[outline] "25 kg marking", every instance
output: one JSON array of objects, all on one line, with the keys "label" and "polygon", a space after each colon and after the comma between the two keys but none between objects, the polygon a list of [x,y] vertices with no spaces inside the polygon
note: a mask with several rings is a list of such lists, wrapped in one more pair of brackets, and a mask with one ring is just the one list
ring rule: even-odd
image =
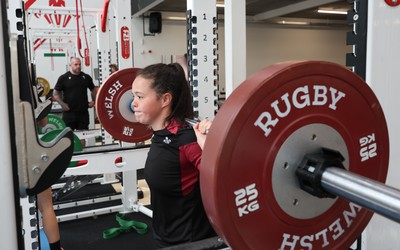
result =
[{"label": "25 kg marking", "polygon": [[235,201],[236,206],[238,210],[239,217],[243,217],[242,216],[250,213],[255,211],[259,209],[259,205],[257,199],[258,195],[258,191],[256,188],[256,184],[254,183],[249,185],[244,188],[239,189],[233,192],[236,196]]},{"label": "25 kg marking", "polygon": [[122,134],[126,136],[132,136],[134,129],[130,127],[125,126],[123,129],[123,130]]},{"label": "25 kg marking", "polygon": [[367,161],[368,160],[376,156],[377,156],[377,146],[376,142],[375,135],[373,132],[372,134],[361,138],[360,139],[359,141],[361,149],[360,150],[361,162]]}]

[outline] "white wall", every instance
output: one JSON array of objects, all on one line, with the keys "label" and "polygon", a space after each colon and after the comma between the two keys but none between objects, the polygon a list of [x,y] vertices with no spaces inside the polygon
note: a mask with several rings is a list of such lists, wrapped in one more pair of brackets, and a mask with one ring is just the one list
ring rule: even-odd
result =
[{"label": "white wall", "polygon": [[[59,76],[63,74],[70,69],[68,68],[69,61],[68,56],[62,57],[53,57],[52,59],[49,57],[44,57],[44,53],[49,53],[50,51],[46,49],[39,49],[35,52],[36,56],[35,60],[37,77],[42,77],[49,81],[51,88],[53,89]],[[53,60],[54,64],[53,62],[54,67],[52,67],[52,65],[51,60]]]},{"label": "white wall", "polygon": [[[346,30],[342,29],[308,29],[280,28],[257,24],[247,24],[247,76],[253,74],[262,68],[274,63],[291,60],[323,60],[330,61],[345,65],[346,53],[351,52],[351,46],[346,46]],[[169,63],[171,55],[181,55],[186,53],[186,23],[183,21],[163,21],[163,29],[162,33],[155,36],[143,36],[143,24],[141,18],[133,18],[134,63],[135,67],[143,67],[150,64],[161,62]],[[218,31],[220,78],[220,84],[224,86],[225,77],[224,76],[224,26],[220,23]]]},{"label": "white wall", "polygon": [[[183,20],[178,22],[172,21],[163,21],[162,33],[151,36],[144,36],[143,31],[143,22],[141,17],[139,18],[133,18],[132,23],[132,29],[134,56],[134,66],[137,67],[142,68],[148,65],[161,62],[170,63],[172,55],[181,55],[185,54],[187,50],[186,47],[186,24]],[[146,19],[146,33],[148,33],[148,22]]]},{"label": "white wall", "polygon": [[261,25],[248,25],[247,32],[247,59],[248,75],[253,73],[262,68],[268,65],[283,61],[294,60],[323,60],[335,62],[344,65],[345,63],[346,53],[351,52],[351,47],[346,45],[346,30],[340,30],[306,29],[280,28],[272,27],[266,28]]}]

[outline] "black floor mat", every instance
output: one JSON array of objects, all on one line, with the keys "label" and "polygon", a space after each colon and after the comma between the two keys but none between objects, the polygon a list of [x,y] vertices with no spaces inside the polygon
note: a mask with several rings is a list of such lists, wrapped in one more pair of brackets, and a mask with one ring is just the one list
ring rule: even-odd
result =
[{"label": "black floor mat", "polygon": [[65,250],[131,250],[135,249],[142,250],[149,250],[156,249],[156,243],[153,238],[151,223],[151,219],[145,215],[140,213],[132,213],[126,215],[126,219],[135,220],[146,223],[149,227],[148,233],[140,235],[135,232],[123,233],[115,238],[106,240],[102,238],[103,231],[110,228],[119,226],[115,218],[115,213],[111,214],[99,216],[97,219],[89,218],[59,223],[61,240],[62,245]]},{"label": "black floor mat", "polygon": [[[149,227],[148,233],[140,235],[135,232],[123,233],[115,238],[106,240],[101,237],[104,230],[119,226],[115,218],[116,213],[104,215],[99,215],[96,219],[90,218],[81,219],[59,223],[61,243],[65,250],[122,250],[129,249],[148,250],[157,249],[155,240],[153,238],[151,223],[151,218],[141,213],[131,213],[126,215],[126,219],[130,220],[134,220],[146,223]],[[102,196],[107,194],[111,195],[116,193],[111,185],[103,185],[97,184],[90,184],[77,191],[76,193],[72,194],[65,200],[60,201],[59,203],[75,200],[81,200],[90,197]],[[58,215],[67,213],[82,211],[82,209],[86,211],[106,205],[116,205],[122,202],[119,200],[102,203],[64,209],[61,211],[55,211]],[[143,175],[143,171],[138,174]]]}]

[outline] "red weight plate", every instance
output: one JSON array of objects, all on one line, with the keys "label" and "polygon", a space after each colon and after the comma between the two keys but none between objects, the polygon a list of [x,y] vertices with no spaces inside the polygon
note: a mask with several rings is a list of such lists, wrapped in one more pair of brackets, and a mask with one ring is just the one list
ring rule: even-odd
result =
[{"label": "red weight plate", "polygon": [[[313,210],[320,205],[309,202],[301,207],[302,200],[287,203],[278,201],[291,195],[290,180],[282,179],[280,184],[281,194],[277,196],[272,183],[277,183],[275,172],[279,172],[274,165],[277,158],[291,160],[292,154],[309,153],[307,149],[311,141],[326,141],[333,145],[346,144],[341,146],[342,153],[347,156],[347,168],[351,171],[382,182],[386,179],[389,154],[388,132],[384,115],[381,107],[373,92],[363,80],[344,67],[329,62],[290,62],[270,66],[259,72],[240,85],[226,101],[215,118],[207,139],[202,156],[201,189],[205,208],[210,220],[218,234],[234,249],[347,249],[359,236],[373,214],[341,198],[334,200],[326,199],[328,206],[310,213],[301,210]],[[299,143],[303,133],[310,132],[310,142]],[[282,169],[294,167],[289,164],[282,164]],[[290,148],[292,142],[302,146]],[[294,210],[286,209],[291,206],[297,206]]]},{"label": "red weight plate", "polygon": [[391,7],[398,6],[400,3],[400,1],[389,0],[385,0],[385,1],[388,5],[393,6]]},{"label": "red weight plate", "polygon": [[135,116],[130,107],[133,97],[131,91],[132,84],[136,76],[140,69],[134,68],[128,68],[116,72],[109,76],[99,89],[96,100],[96,111],[100,122],[106,131],[109,133],[115,138],[122,141],[135,143],[138,142],[142,142],[151,138],[152,132],[147,126],[136,122]]}]

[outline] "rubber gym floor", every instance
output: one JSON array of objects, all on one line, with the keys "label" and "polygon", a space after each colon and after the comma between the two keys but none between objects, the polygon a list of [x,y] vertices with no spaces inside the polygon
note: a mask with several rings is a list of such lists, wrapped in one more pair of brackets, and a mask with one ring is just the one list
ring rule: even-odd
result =
[{"label": "rubber gym floor", "polygon": [[111,239],[103,239],[102,234],[104,230],[114,227],[118,225],[115,219],[115,213],[111,214],[98,216],[96,219],[92,218],[81,219],[73,221],[63,222],[59,224],[60,228],[61,242],[64,250],[114,250],[136,249],[145,250],[156,249],[156,244],[153,238],[150,218],[140,213],[132,213],[126,216],[127,219],[134,220],[146,223],[149,227],[148,233],[140,235],[135,232],[122,233],[118,237]]},{"label": "rubber gym floor", "polygon": [[[129,213],[124,217],[128,220],[134,220],[148,224],[148,230],[146,234],[140,235],[134,231],[123,233],[116,237],[111,239],[103,239],[103,231],[107,229],[114,228],[119,226],[116,220],[116,213],[109,214],[63,222],[59,223],[61,242],[64,250],[117,250],[134,249],[147,250],[156,249],[156,243],[153,237],[151,223],[151,218],[141,213]],[[84,187],[68,197],[68,200],[78,200],[84,198],[115,193],[115,189],[111,185],[91,184]],[[94,204],[83,207],[69,208],[68,210],[56,211],[57,215],[85,210],[87,211],[91,209],[100,207],[102,204]],[[121,201],[110,201],[107,205],[114,205],[121,204]],[[138,171],[140,179],[141,171]],[[148,192],[144,192],[146,198]]]}]

